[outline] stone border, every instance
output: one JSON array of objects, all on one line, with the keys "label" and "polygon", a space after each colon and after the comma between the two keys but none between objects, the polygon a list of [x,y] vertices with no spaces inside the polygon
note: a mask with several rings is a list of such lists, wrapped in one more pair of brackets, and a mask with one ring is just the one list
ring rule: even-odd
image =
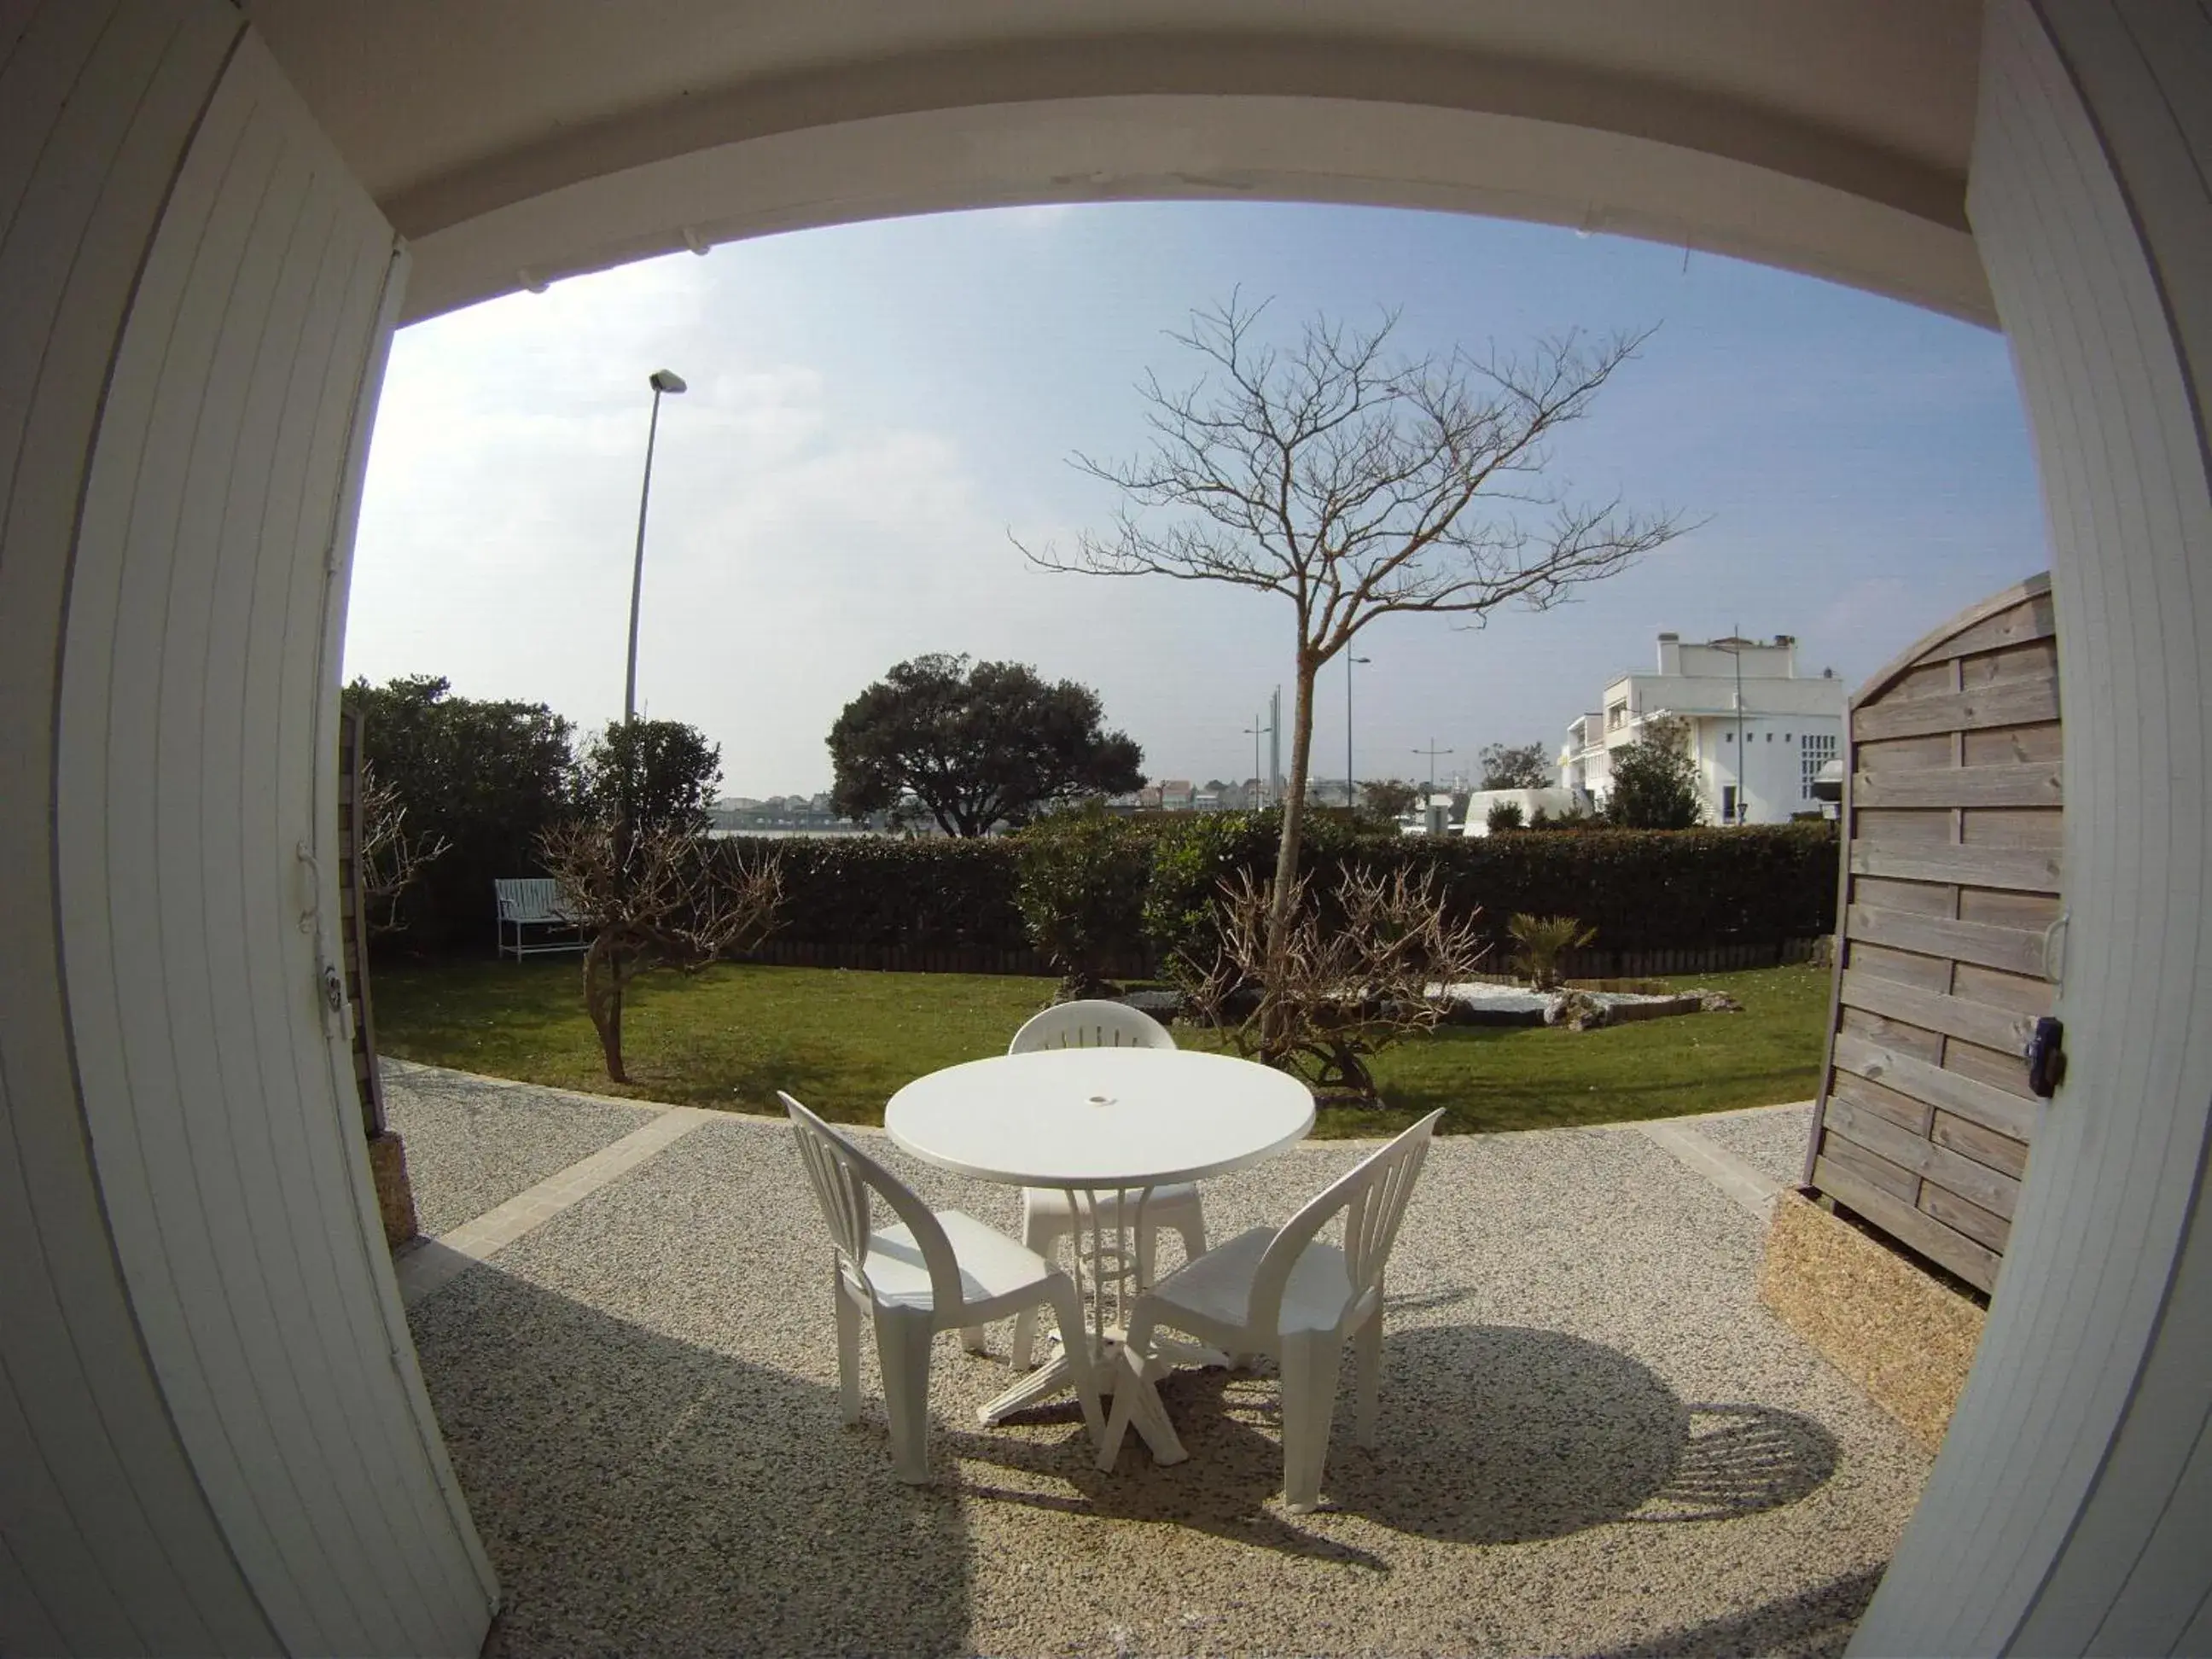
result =
[{"label": "stone border", "polygon": [[1783,1185],[1721,1145],[1698,1133],[1691,1127],[1697,1119],[1644,1120],[1630,1126],[1674,1156],[1678,1161],[1713,1184],[1735,1202],[1754,1215],[1765,1218],[1776,1196],[1785,1190]]}]

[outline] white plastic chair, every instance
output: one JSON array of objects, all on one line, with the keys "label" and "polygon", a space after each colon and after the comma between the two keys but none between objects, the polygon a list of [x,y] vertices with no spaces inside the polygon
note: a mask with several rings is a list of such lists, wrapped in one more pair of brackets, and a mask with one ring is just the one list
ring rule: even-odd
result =
[{"label": "white plastic chair", "polygon": [[[1172,1049],[1176,1046],[1169,1030],[1140,1011],[1118,1001],[1073,1000],[1048,1007],[1031,1018],[1015,1033],[1008,1054],[1071,1048],[1125,1047]],[[1188,1257],[1194,1258],[1206,1249],[1201,1200],[1195,1183],[1179,1182],[1152,1188],[1143,1205],[1143,1224],[1135,1241],[1138,1286],[1151,1283],[1158,1231],[1164,1226],[1178,1233]],[[1080,1227],[1068,1194],[1057,1188],[1024,1189],[1024,1243],[1048,1260],[1055,1260],[1060,1241],[1076,1237]],[[1012,1332],[1010,1359],[1015,1370],[1028,1370],[1032,1360],[1036,1317],[1033,1310],[1018,1317]],[[1112,1228],[1120,1218],[1120,1194],[1099,1194],[1096,1224]]]},{"label": "white plastic chair", "polygon": [[[1070,1352],[1084,1352],[1087,1337],[1077,1287],[1069,1275],[988,1225],[958,1211],[933,1212],[903,1183],[787,1094],[778,1093],[796,1132],[800,1158],[830,1228],[836,1259],[833,1281],[842,1419],[849,1425],[860,1419],[859,1339],[861,1312],[872,1316],[897,1479],[910,1484],[928,1483],[927,1395],[932,1340],[936,1332],[975,1325],[1042,1303],[1050,1305]],[[1103,1439],[1103,1415],[1093,1376],[1085,1367],[1076,1374],[1076,1389],[1094,1443]],[[871,1193],[885,1201],[898,1224],[878,1231],[872,1227]]]},{"label": "white plastic chair", "polygon": [[[1441,1110],[1421,1120],[1310,1201],[1282,1229],[1254,1228],[1190,1262],[1137,1299],[1132,1310],[1112,1411],[1099,1457],[1099,1468],[1111,1470],[1133,1413],[1145,1413],[1151,1443],[1173,1449],[1162,1462],[1181,1462],[1184,1454],[1149,1379],[1153,1331],[1163,1327],[1190,1334],[1233,1353],[1273,1353],[1280,1361],[1285,1499],[1291,1512],[1307,1513],[1318,1503],[1343,1344],[1357,1340],[1357,1444],[1373,1446],[1377,1415],[1385,1268]],[[1316,1237],[1339,1213],[1345,1217],[1341,1246]]]}]

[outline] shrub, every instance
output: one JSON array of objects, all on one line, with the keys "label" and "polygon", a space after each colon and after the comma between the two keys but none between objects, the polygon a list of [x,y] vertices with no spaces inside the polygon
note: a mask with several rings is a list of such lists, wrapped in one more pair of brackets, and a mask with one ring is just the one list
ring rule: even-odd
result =
[{"label": "shrub", "polygon": [[1376,1090],[1368,1059],[1403,1036],[1431,1029],[1445,1017],[1447,1004],[1431,988],[1462,981],[1479,969],[1486,952],[1474,917],[1449,921],[1431,872],[1414,872],[1401,867],[1390,875],[1350,866],[1339,873],[1328,905],[1316,902],[1304,878],[1291,894],[1292,921],[1278,967],[1268,968],[1268,885],[1249,872],[1240,872],[1215,905],[1217,944],[1210,958],[1178,954],[1170,969],[1200,1019],[1223,1030],[1237,1054],[1302,1075],[1319,1091],[1343,1091],[1371,1101]]},{"label": "shrub", "polygon": [[1143,904],[1151,872],[1151,848],[1132,823],[1094,809],[1049,818],[1024,830],[1018,837],[1017,903],[1035,948],[1062,969],[1064,996],[1082,998],[1112,990],[1108,975],[1119,964],[1141,960],[1144,953]]},{"label": "shrub", "polygon": [[1524,820],[1522,810],[1518,802],[1506,800],[1492,803],[1486,814],[1486,826],[1491,833],[1495,834],[1522,828]]},{"label": "shrub", "polygon": [[[1145,896],[1143,928],[1164,961],[1179,952],[1209,959],[1219,945],[1218,919],[1213,908],[1229,884],[1245,872],[1271,882],[1276,860],[1280,818],[1278,808],[1253,812],[1214,814],[1164,824],[1153,836],[1151,879]],[[1395,848],[1403,840],[1392,827],[1380,831],[1352,815],[1311,813],[1307,817],[1301,847],[1300,872],[1336,868],[1352,850],[1368,847]]]},{"label": "shrub", "polygon": [[1577,918],[1571,916],[1539,917],[1524,913],[1514,915],[1507,925],[1508,934],[1520,947],[1510,961],[1515,970],[1525,975],[1537,989],[1555,988],[1560,979],[1559,963],[1566,951],[1587,945],[1596,937],[1596,928],[1584,928]]},{"label": "shrub", "polygon": [[1696,826],[1703,817],[1695,765],[1689,754],[1688,721],[1678,716],[1655,716],[1644,722],[1644,735],[1614,752],[1611,764],[1612,782],[1605,812],[1608,822],[1619,827],[1647,830],[1682,830]]},{"label": "shrub", "polygon": [[410,834],[446,842],[447,851],[423,868],[384,915],[408,949],[432,951],[478,951],[495,938],[494,880],[539,873],[538,837],[571,811],[574,788],[571,725],[543,704],[482,701],[453,696],[442,678],[398,678],[380,686],[358,678],[345,689],[346,704],[362,712],[362,756]]}]

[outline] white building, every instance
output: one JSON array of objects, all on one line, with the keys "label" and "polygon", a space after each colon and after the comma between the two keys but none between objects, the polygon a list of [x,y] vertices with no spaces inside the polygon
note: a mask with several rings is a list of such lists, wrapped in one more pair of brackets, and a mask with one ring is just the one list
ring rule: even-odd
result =
[{"label": "white building", "polygon": [[1713,823],[1778,823],[1820,806],[1812,790],[1821,768],[1840,753],[1848,692],[1830,670],[1814,678],[1799,676],[1795,637],[1778,635],[1771,642],[1732,638],[1685,643],[1674,632],[1658,635],[1656,672],[1623,673],[1606,688],[1601,709],[1572,720],[1559,762],[1560,785],[1601,805],[1610,789],[1613,751],[1641,738],[1649,721],[1660,715],[1679,716],[1689,724],[1692,752],[1709,818]]}]

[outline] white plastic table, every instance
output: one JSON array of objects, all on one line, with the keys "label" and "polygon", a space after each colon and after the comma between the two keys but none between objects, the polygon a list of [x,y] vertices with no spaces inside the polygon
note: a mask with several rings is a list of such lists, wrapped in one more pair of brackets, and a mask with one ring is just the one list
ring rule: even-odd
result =
[{"label": "white plastic table", "polygon": [[[1133,1273],[1133,1245],[1151,1188],[1249,1168],[1304,1138],[1314,1122],[1313,1097],[1304,1084],[1285,1073],[1226,1056],[1180,1050],[1093,1047],[1038,1051],[963,1063],[923,1077],[901,1088],[886,1106],[884,1125],[894,1143],[924,1162],[992,1182],[1065,1190],[1079,1220],[1079,1264],[1093,1315],[1089,1356],[1077,1356],[1067,1341],[1054,1358],[978,1410],[988,1424],[1071,1386],[1073,1364],[1086,1358],[1105,1379],[1116,1369],[1102,1364],[1116,1338],[1124,1288]],[[1141,1410],[1136,1425],[1151,1439]]]}]

